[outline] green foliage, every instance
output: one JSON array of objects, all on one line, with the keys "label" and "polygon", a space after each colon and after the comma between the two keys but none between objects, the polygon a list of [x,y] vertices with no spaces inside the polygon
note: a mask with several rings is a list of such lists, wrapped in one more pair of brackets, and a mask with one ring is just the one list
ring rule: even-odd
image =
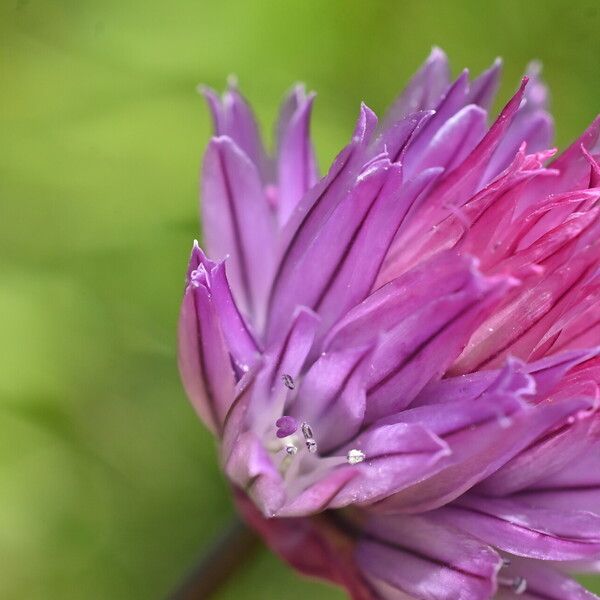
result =
[{"label": "green foliage", "polygon": [[[233,511],[209,435],[196,419],[181,390],[175,364],[175,327],[185,265],[192,239],[197,236],[197,172],[200,154],[210,132],[207,114],[193,88],[201,81],[221,88],[227,73],[236,73],[264,124],[272,121],[281,93],[298,79],[319,92],[314,129],[323,165],[348,136],[361,99],[381,112],[435,43],[445,48],[456,67],[484,68],[498,54],[507,59],[502,96],[514,88],[529,57],[544,60],[562,145],[594,117],[600,95],[597,60],[600,55],[599,10],[594,0],[565,4],[558,1],[463,2],[364,0],[282,2],[273,0],[223,2],[187,1],[1,0],[0,5],[0,200],[0,328],[4,350],[0,366],[0,597],[10,599],[143,599],[164,597]],[[341,598],[327,586],[304,582],[264,550],[219,595],[220,600],[280,598]]]}]

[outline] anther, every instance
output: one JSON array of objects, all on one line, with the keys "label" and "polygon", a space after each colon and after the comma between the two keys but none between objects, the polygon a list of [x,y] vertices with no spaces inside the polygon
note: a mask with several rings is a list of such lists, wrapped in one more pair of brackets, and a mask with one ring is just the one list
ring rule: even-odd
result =
[{"label": "anther", "polygon": [[314,437],[312,429],[308,423],[304,422],[301,425],[301,429],[304,436],[307,440]]},{"label": "anther", "polygon": [[503,586],[510,587],[515,594],[518,595],[524,594],[527,589],[527,582],[525,578],[519,576],[512,578],[508,578],[498,577],[498,583]]},{"label": "anther", "polygon": [[281,378],[285,386],[286,387],[291,390],[295,389],[295,384],[294,380],[291,375],[287,374],[283,374]]},{"label": "anther", "polygon": [[521,577],[517,577],[513,580],[512,587],[515,594],[519,595],[524,594],[527,589],[527,582],[525,578]]},{"label": "anther", "polygon": [[277,428],[276,435],[279,438],[284,438],[289,436],[293,434],[297,431],[298,427],[297,421],[293,417],[284,415],[277,420],[275,424]]},{"label": "anther", "polygon": [[347,454],[347,462],[352,465],[359,464],[365,460],[365,453],[358,449],[351,449]]},{"label": "anther", "polygon": [[298,450],[296,446],[294,445],[287,445],[285,448],[285,450],[286,454],[292,456],[296,454]]},{"label": "anther", "polygon": [[306,447],[310,453],[317,453],[317,444],[314,438],[312,429],[308,423],[304,422],[301,425],[301,430],[305,439]]},{"label": "anther", "polygon": [[317,444],[315,440],[311,438],[310,438],[306,440],[306,444],[307,448],[310,453],[316,453],[317,451]]}]

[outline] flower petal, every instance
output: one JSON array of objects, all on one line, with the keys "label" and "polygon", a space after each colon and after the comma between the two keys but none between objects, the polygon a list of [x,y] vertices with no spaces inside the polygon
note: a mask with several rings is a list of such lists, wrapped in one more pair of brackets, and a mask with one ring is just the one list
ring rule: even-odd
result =
[{"label": "flower petal", "polygon": [[510,461],[478,486],[478,490],[485,494],[495,496],[503,496],[527,488],[547,476],[560,471],[575,458],[585,453],[597,440],[597,435],[591,434],[595,427],[596,414],[590,411],[578,416],[574,421],[538,440]]},{"label": "flower petal", "polygon": [[[444,441],[418,423],[383,423],[360,433],[356,438],[344,441],[339,447],[329,450],[330,456],[321,458],[323,465],[331,464],[330,468],[324,470],[321,477],[308,476],[295,482],[296,491],[278,514],[282,516],[293,516],[304,515],[330,508],[338,508],[350,505],[368,505],[418,482],[424,477],[438,472],[445,464],[443,459],[450,453]],[[345,454],[352,449],[361,450],[365,456],[364,461],[353,465],[348,464]],[[324,445],[320,438],[319,444]]]},{"label": "flower petal", "polygon": [[394,165],[381,190],[349,244],[343,249],[343,253],[333,275],[314,308],[319,314],[323,323],[323,330],[334,323],[367,296],[374,284],[382,263],[396,232],[413,205],[424,195],[442,172],[442,168],[433,168],[423,171],[411,181],[401,185],[399,181],[402,173],[400,166]]},{"label": "flower petal", "polygon": [[437,210],[447,204],[456,204],[458,198],[464,198],[463,204],[478,189],[489,160],[506,132],[519,107],[524,94],[528,79],[524,78],[520,87],[504,108],[485,136],[460,166],[453,170],[439,185],[435,191],[435,202],[432,201],[432,209]]},{"label": "flower petal", "polygon": [[588,559],[600,556],[600,517],[587,512],[571,510],[558,510],[529,506],[521,500],[513,498],[487,498],[470,494],[466,494],[452,503],[431,513],[433,519],[444,524],[452,525],[483,541],[512,554],[543,560],[571,560]]},{"label": "flower petal", "polygon": [[595,514],[600,516],[600,474],[597,467],[600,461],[600,445],[598,444],[596,431],[596,443],[586,452],[567,463],[562,470],[537,481],[516,495],[519,500],[531,506],[541,507],[564,511],[573,510],[584,511]]},{"label": "flower petal", "polygon": [[486,112],[478,106],[471,104],[459,110],[453,115],[444,121],[442,125],[430,139],[426,147],[422,151],[412,152],[410,146],[406,154],[406,158],[403,164],[407,179],[417,171],[433,167],[442,167],[448,172],[461,163],[482,139],[486,130]]},{"label": "flower petal", "polygon": [[518,112],[512,123],[493,155],[483,176],[483,182],[491,181],[497,176],[510,164],[522,143],[526,141],[528,153],[534,153],[551,147],[554,134],[553,118],[545,110],[539,110],[531,114]]},{"label": "flower petal", "polygon": [[526,588],[525,594],[519,594],[510,590],[510,585],[501,588],[497,596],[497,600],[535,600],[539,599],[550,600],[597,600],[598,596],[588,591],[575,581],[551,567],[540,561],[511,557],[509,565],[502,570],[502,577],[508,582],[506,583],[525,580]]},{"label": "flower petal", "polygon": [[[428,424],[434,433],[441,436],[448,445],[452,453],[446,460],[447,464],[444,469],[380,503],[378,509],[387,512],[412,512],[430,510],[447,503],[456,498],[477,483],[483,480],[541,436],[568,421],[570,417],[583,410],[589,409],[589,401],[576,399],[555,404],[544,403],[532,408],[507,412],[506,407],[495,413],[500,416],[504,413],[505,418],[491,418],[480,423],[475,427],[469,427],[447,432],[437,431],[430,419]],[[402,412],[400,418],[406,418]],[[510,402],[515,402],[507,397]]]},{"label": "flower petal", "polygon": [[[460,532],[454,528],[434,522],[425,516],[398,516],[372,519],[366,524],[365,532],[357,550],[357,562],[364,576],[376,589],[380,589],[383,598],[412,598],[420,600],[446,600],[451,597],[457,600],[486,600],[493,596],[496,589],[496,575],[502,564],[502,559],[493,549]],[[389,595],[390,590],[399,590],[405,596]]]},{"label": "flower petal", "polygon": [[491,67],[480,74],[471,84],[468,99],[468,104],[476,104],[485,110],[489,110],[496,94],[499,85],[502,68],[502,60],[497,57]]},{"label": "flower petal", "polygon": [[540,78],[541,67],[539,63],[534,62],[528,66],[527,73],[529,80],[525,93],[524,102],[520,107],[507,132],[493,156],[484,177],[484,181],[489,181],[499,174],[512,160],[515,154],[523,142],[527,143],[527,152],[532,153],[547,149],[552,145],[554,134],[553,119],[547,111],[548,97],[548,92],[547,88]]},{"label": "flower petal", "polygon": [[308,576],[327,580],[345,587],[351,595],[352,600],[373,600],[371,591],[355,568],[352,556],[355,543],[329,519],[324,516],[309,518],[281,519],[265,519],[243,493],[237,492],[235,496],[236,505],[246,521],[258,532],[270,548],[295,569]]},{"label": "flower petal", "polygon": [[463,373],[497,366],[510,354],[527,359],[546,332],[570,305],[589,274],[592,256],[573,259],[558,269],[547,274],[536,284],[515,292],[505,305],[485,322],[473,336],[452,369],[452,373]]},{"label": "flower petal", "polygon": [[[357,431],[363,421],[365,406],[365,392],[366,370],[372,349],[368,346],[336,352],[323,353],[306,374],[303,380],[297,397],[291,411],[296,418],[315,424],[314,428],[319,444],[319,451],[323,453],[339,444]],[[340,427],[340,423],[344,423],[344,427]]]},{"label": "flower petal", "polygon": [[369,381],[366,420],[369,422],[408,406],[425,385],[435,378],[440,377],[456,359],[477,327],[490,312],[514,282],[507,278],[487,279],[474,272],[462,288],[455,292],[432,300],[389,331],[385,338],[375,351]]},{"label": "flower petal", "polygon": [[433,297],[432,292],[439,297],[456,292],[465,286],[475,267],[475,261],[471,258],[458,255],[452,252],[442,252],[379,288],[371,294],[362,302],[353,308],[333,326],[324,343],[326,349],[340,349],[373,343],[382,333],[389,330],[415,312]]},{"label": "flower petal", "polygon": [[[404,159],[404,163],[409,167],[409,172],[411,172],[411,168],[417,158],[423,155],[430,146],[432,139],[435,139],[437,134],[451,118],[455,116],[466,104],[469,84],[468,79],[468,73],[465,69],[461,74],[448,88],[439,102],[435,107],[435,113],[424,125],[419,131],[418,134],[407,149]],[[481,108],[476,109],[483,112]]]},{"label": "flower petal", "polygon": [[[405,271],[424,257],[431,257],[431,251],[424,252],[423,247],[429,245],[431,237],[436,235],[439,227],[445,224],[449,217],[459,214],[472,197],[481,187],[482,178],[492,155],[505,134],[521,102],[527,80],[525,79],[518,90],[480,142],[461,163],[438,182],[428,195],[426,199],[411,216],[399,231],[387,257],[384,272],[385,276],[378,279],[382,284]],[[439,232],[442,236],[437,248],[441,250],[450,247],[460,239],[465,230],[465,224],[459,221],[458,239],[452,240],[453,234],[448,235],[446,231]]]},{"label": "flower petal", "polygon": [[244,313],[254,316],[259,330],[264,319],[264,310],[276,258],[274,243],[274,220],[266,201],[257,170],[240,148],[228,136],[211,139],[204,158],[202,184],[202,213],[207,247],[211,258],[222,260],[228,257],[228,276],[237,302]]},{"label": "flower petal", "polygon": [[380,132],[369,148],[369,155],[373,157],[377,156],[382,153],[387,153],[391,162],[404,162],[404,157],[413,140],[417,138],[419,133],[436,112],[435,111],[419,111],[412,113],[389,125]]},{"label": "flower petal", "polygon": [[[506,364],[500,369],[485,371],[480,371],[454,377],[446,377],[439,381],[433,382],[423,389],[411,406],[415,407],[430,404],[442,404],[455,402],[461,400],[474,400],[485,394],[495,393],[499,391],[517,391],[525,386],[528,379],[533,378],[535,386],[531,391],[531,401],[544,399],[564,377],[567,373],[577,365],[586,361],[598,354],[599,349],[586,349],[569,351],[526,364],[509,356]],[[503,372],[508,369],[511,375],[511,381],[504,379]],[[575,393],[570,396],[582,395]]]},{"label": "flower petal", "polygon": [[248,103],[238,90],[235,78],[231,76],[228,87],[221,99],[211,88],[205,87],[200,89],[206,99],[213,118],[214,131],[216,136],[229,136],[236,144],[252,161],[266,182],[270,168],[254,115]]},{"label": "flower petal", "polygon": [[260,438],[253,431],[245,431],[239,435],[224,466],[225,471],[230,480],[244,491],[261,511],[264,516],[273,517],[285,502],[285,491],[283,478],[276,468]]},{"label": "flower petal", "polygon": [[[228,351],[221,328],[217,311],[207,288],[205,271],[203,265],[199,265],[198,269],[192,272],[191,281],[186,287],[180,313],[178,333],[179,338],[178,361],[181,376],[186,392],[198,414],[211,430],[219,432],[224,418],[234,398],[234,376]],[[197,252],[192,252],[191,264],[197,259]]]},{"label": "flower petal", "polygon": [[254,430],[264,434],[270,434],[275,435],[275,421],[283,415],[285,408],[291,405],[296,392],[287,387],[283,381],[284,375],[294,380],[302,373],[305,362],[312,348],[319,321],[318,316],[305,307],[298,307],[293,316],[291,324],[286,331],[284,337],[265,352],[264,359],[264,368],[257,379],[250,408],[250,417]]},{"label": "flower petal", "polygon": [[225,263],[220,263],[211,270],[211,292],[215,306],[217,310],[228,349],[236,365],[241,372],[247,371],[257,358],[261,350],[260,346],[251,332],[243,316],[239,311],[232,295],[225,271]]},{"label": "flower petal", "polygon": [[450,80],[450,71],[447,58],[441,49],[434,47],[424,64],[407,85],[403,92],[387,111],[383,123],[383,129],[412,113],[421,110],[426,110],[435,108],[448,85]]},{"label": "flower petal", "polygon": [[314,94],[305,95],[303,88],[299,87],[292,91],[294,108],[293,112],[286,106],[283,110],[284,114],[278,132],[277,164],[278,174],[278,188],[277,201],[279,222],[285,223],[301,198],[317,182],[317,168],[315,156],[310,139],[309,126]]},{"label": "flower petal", "polygon": [[[305,243],[298,243],[287,252],[279,269],[271,296],[268,335],[269,340],[277,339],[285,323],[298,305],[316,308],[321,298],[327,290],[331,279],[357,235],[381,192],[391,166],[389,161],[382,160],[374,164],[358,177],[354,186],[339,203],[328,217]],[[331,243],[332,238],[336,240],[335,248]]]},{"label": "flower petal", "polygon": [[[352,140],[337,156],[327,175],[308,192],[297,205],[280,236],[281,247],[285,248],[274,277],[269,304],[270,319],[268,341],[280,339],[284,325],[295,305],[302,304],[286,293],[286,284],[289,277],[293,277],[294,265],[303,258],[305,251],[319,235],[324,223],[328,221],[338,205],[348,194],[348,190],[354,186],[356,177],[366,158],[366,153],[376,122],[375,114],[363,104]],[[274,296],[283,296],[285,306],[280,307]]]}]

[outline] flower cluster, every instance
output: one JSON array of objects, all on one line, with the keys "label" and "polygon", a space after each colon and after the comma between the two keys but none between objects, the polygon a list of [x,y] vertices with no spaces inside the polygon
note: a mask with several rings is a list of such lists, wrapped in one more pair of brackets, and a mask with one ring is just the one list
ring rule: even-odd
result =
[{"label": "flower cluster", "polygon": [[285,100],[277,123],[275,157],[267,156],[250,108],[233,83],[222,97],[204,89],[217,132],[206,149],[201,177],[205,255],[196,243],[190,257],[179,327],[179,365],[186,391],[201,418],[220,440],[220,458],[242,514],[275,551],[301,572],[341,584],[354,599],[476,600],[521,597],[560,600],[595,598],[564,573],[597,568],[600,551],[600,422],[597,414],[600,378],[600,118],[559,157],[550,148],[554,129],[538,65],[532,65],[518,90],[490,126],[487,118],[502,69],[499,60],[471,82],[467,70],[451,81],[446,56],[436,48],[381,121],[363,104],[352,137],[320,178],[308,129],[314,96],[298,85]]}]

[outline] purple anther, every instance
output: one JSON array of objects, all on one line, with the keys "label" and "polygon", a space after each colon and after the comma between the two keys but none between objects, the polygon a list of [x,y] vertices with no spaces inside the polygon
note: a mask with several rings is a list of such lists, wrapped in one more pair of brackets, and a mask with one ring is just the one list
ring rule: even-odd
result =
[{"label": "purple anther", "polygon": [[296,432],[298,428],[298,422],[293,417],[289,416],[283,416],[276,421],[277,430],[276,434],[278,438],[284,438]]}]

